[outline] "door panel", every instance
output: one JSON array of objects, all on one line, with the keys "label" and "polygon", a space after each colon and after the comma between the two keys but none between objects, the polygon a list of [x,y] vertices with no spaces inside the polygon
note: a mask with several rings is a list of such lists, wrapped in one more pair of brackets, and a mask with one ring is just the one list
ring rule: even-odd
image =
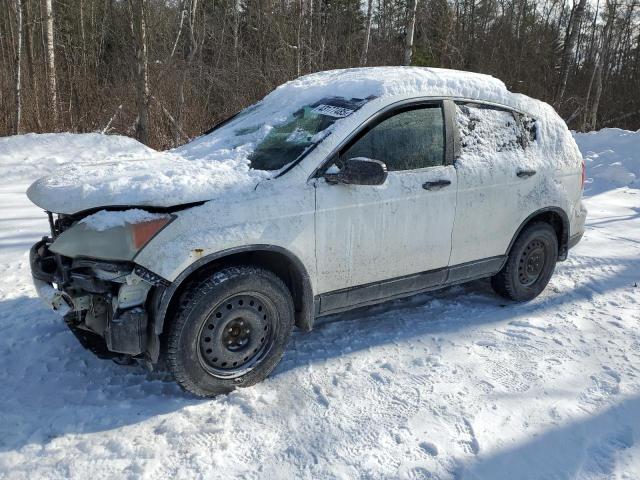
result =
[{"label": "door panel", "polygon": [[[417,121],[431,122],[432,111],[423,116],[427,120],[419,120],[420,115],[392,115],[379,122],[379,126],[367,126],[336,162],[338,166],[348,158],[363,156],[387,162],[390,171],[386,182],[379,186],[345,185],[332,185],[321,179],[316,180],[316,252],[318,293],[329,292],[448,266],[451,247],[451,235],[455,212],[457,181],[455,167],[444,165],[444,126],[441,110],[437,105],[441,123],[427,125],[421,131],[412,133]],[[422,168],[411,168],[436,164]]]},{"label": "door panel", "polygon": [[457,209],[452,238],[451,264],[454,265],[505,254],[512,237],[524,218],[535,209],[535,192],[540,190],[542,178],[549,176],[545,172],[537,171],[536,162],[530,145],[536,138],[530,138],[516,115],[510,111],[479,105],[462,105],[456,107],[460,129],[461,153],[455,163],[458,181]]}]

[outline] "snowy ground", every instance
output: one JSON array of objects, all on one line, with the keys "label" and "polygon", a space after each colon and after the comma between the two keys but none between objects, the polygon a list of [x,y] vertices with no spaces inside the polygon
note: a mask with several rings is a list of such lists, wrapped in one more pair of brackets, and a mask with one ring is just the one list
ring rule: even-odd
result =
[{"label": "snowy ground", "polygon": [[[525,305],[508,304],[493,294],[485,281],[326,319],[312,333],[295,335],[281,364],[267,382],[210,401],[196,400],[182,393],[175,385],[141,370],[95,359],[77,343],[60,320],[37,301],[29,277],[27,248],[48,230],[43,212],[29,203],[23,193],[33,179],[64,161],[78,161],[77,151],[93,145],[93,159],[110,150],[110,139],[41,136],[0,140],[0,478],[294,478],[480,478],[485,479],[560,478],[638,478],[640,467],[640,192],[638,188],[640,133],[609,130],[585,139],[583,150],[594,178],[587,191],[588,233],[566,262],[559,265],[549,287],[541,297]],[[112,136],[114,149],[144,149]]]}]

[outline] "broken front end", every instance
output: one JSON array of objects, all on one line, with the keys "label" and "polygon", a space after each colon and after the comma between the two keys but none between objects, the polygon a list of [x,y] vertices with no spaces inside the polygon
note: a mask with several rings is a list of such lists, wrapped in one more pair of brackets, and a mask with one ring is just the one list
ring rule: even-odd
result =
[{"label": "broken front end", "polygon": [[54,310],[64,317],[65,322],[84,347],[90,350],[100,358],[109,358],[122,362],[135,360],[148,366],[156,362],[159,354],[159,339],[153,328],[155,308],[169,283],[158,275],[134,263],[135,254],[158,232],[172,220],[170,215],[160,216],[135,223],[122,222],[111,228],[101,230],[67,216],[59,216],[54,222],[53,215],[49,213],[51,237],[45,237],[31,248],[30,261],[34,283],[39,296]]}]

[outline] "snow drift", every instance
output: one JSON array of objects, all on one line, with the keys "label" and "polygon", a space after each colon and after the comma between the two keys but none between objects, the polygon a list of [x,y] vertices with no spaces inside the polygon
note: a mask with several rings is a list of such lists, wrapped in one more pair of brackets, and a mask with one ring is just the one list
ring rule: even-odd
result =
[{"label": "snow drift", "polygon": [[[638,188],[619,188],[585,200],[590,211],[585,238],[558,267],[545,294],[527,304],[513,305],[498,301],[483,281],[331,318],[306,335],[294,335],[283,360],[270,379],[254,387],[204,402],[183,396],[175,385],[137,369],[124,369],[84,351],[57,316],[41,306],[35,297],[28,265],[28,248],[49,230],[44,217],[23,195],[25,184],[63,164],[96,162],[88,152],[137,156],[147,149],[133,140],[115,136],[59,134],[18,136],[0,139],[0,357],[0,478],[226,478],[425,478],[442,479],[637,478],[640,467],[640,307],[640,225]],[[576,136],[585,156],[606,150],[630,169],[639,164],[640,132],[606,131]],[[588,164],[592,190],[603,191],[612,185],[594,173],[595,159]]]},{"label": "snow drift", "polygon": [[596,132],[582,133],[574,133],[574,137],[585,159],[587,170],[588,183],[585,189],[585,193],[594,194],[608,189],[626,186],[640,188],[640,130],[636,132],[614,128],[607,128]]}]

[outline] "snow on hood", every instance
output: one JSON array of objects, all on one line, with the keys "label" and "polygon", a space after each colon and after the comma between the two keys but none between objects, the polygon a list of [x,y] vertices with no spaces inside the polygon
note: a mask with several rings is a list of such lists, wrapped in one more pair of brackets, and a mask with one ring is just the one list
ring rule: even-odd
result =
[{"label": "snow on hood", "polygon": [[27,195],[32,202],[47,210],[58,213],[74,213],[95,208],[109,206],[144,206],[169,207],[194,202],[211,200],[217,196],[235,190],[254,187],[268,173],[250,170],[247,163],[232,160],[224,161],[191,160],[169,153],[158,153],[153,158],[140,160],[129,160],[101,164],[97,166],[71,165],[65,167],[55,174],[39,179],[28,188]]},{"label": "snow on hood", "polygon": [[[338,96],[350,99],[412,94],[430,96],[452,96],[482,99],[511,106],[541,117],[557,116],[551,107],[541,102],[508,91],[503,82],[488,75],[451,70],[413,67],[377,67],[327,71],[304,76],[280,86],[261,101],[246,109],[231,121],[210,133],[202,136],[183,146],[166,153],[147,151],[143,160],[119,157],[117,162],[87,166],[77,162],[33,183],[27,193],[29,198],[40,207],[56,213],[73,213],[106,206],[147,206],[166,207],[193,202],[209,200],[253,187],[262,179],[272,177],[274,172],[258,171],[250,168],[249,156],[274,127],[288,121],[293,113],[326,97]],[[335,124],[322,133],[329,134]],[[317,135],[319,142],[324,135]]]},{"label": "snow on hood", "polygon": [[146,222],[150,222],[163,219],[168,219],[170,216],[166,214],[151,213],[140,209],[132,209],[121,211],[110,211],[102,210],[97,212],[82,219],[79,223],[86,225],[88,229],[96,231],[103,231],[117,227],[122,227],[128,224],[136,224]]},{"label": "snow on hood", "polygon": [[47,133],[41,134],[30,133],[0,138],[0,175],[6,183],[22,183],[26,181],[31,182],[41,176],[55,173],[62,167],[71,163],[89,165],[95,165],[99,163],[149,158],[158,152],[149,148],[132,138],[118,135],[105,135],[97,133]]}]

